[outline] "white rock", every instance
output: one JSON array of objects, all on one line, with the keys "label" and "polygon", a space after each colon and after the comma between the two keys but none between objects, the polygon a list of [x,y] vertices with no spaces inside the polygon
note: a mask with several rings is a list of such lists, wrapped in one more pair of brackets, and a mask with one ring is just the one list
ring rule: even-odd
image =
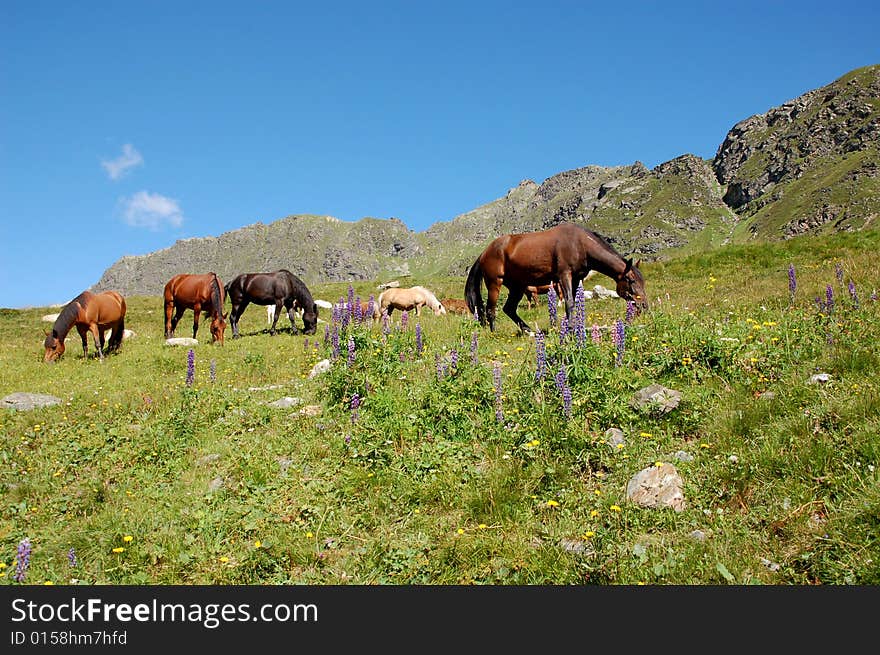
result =
[{"label": "white rock", "polygon": [[309,380],[313,378],[320,374],[330,370],[331,366],[331,363],[329,359],[323,359],[314,365],[308,376]]},{"label": "white rock", "polygon": [[199,340],[193,338],[185,337],[174,337],[165,340],[165,344],[171,346],[184,346],[197,345]]}]

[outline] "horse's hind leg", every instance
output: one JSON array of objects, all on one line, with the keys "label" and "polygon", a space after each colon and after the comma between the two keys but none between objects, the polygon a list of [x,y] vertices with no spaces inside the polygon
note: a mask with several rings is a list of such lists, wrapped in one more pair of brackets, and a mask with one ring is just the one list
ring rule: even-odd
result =
[{"label": "horse's hind leg", "polygon": [[496,281],[489,283],[487,281],[487,293],[486,316],[490,327],[490,331],[494,332],[495,328],[496,309],[501,286],[500,282]]},{"label": "horse's hind leg", "polygon": [[523,296],[523,290],[519,289],[511,289],[507,299],[503,307],[503,311],[517,324],[523,333],[530,331],[529,327],[519,316],[517,312],[517,308]]},{"label": "horse's hind leg", "polygon": [[[186,308],[180,307],[175,307],[172,305],[166,305],[166,339],[173,337],[174,332],[178,323]],[[174,311],[174,315],[172,317],[172,311]]]},{"label": "horse's hind leg", "polygon": [[238,324],[239,320],[249,303],[249,300],[242,300],[238,305],[234,304],[229,314],[232,326],[234,339],[240,337]]},{"label": "horse's hind leg", "polygon": [[[272,323],[269,332],[273,337],[276,333],[276,326],[280,316],[282,306],[284,305],[283,300],[276,300],[275,305],[275,310]],[[287,307],[289,317],[291,321],[291,325],[293,326],[293,320],[291,315],[290,317],[290,307]],[[296,332],[295,325],[294,327],[294,332]]]},{"label": "horse's hind leg", "polygon": [[573,279],[570,271],[561,274],[559,281],[565,305],[566,322],[571,326],[571,319],[574,303]]}]

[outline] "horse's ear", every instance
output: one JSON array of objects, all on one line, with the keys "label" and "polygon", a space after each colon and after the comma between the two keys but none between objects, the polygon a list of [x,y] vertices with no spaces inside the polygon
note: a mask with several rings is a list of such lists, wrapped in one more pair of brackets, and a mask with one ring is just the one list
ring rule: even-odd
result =
[{"label": "horse's ear", "polygon": [[625,259],[626,266],[624,270],[624,274],[625,273],[632,269],[633,265],[632,264],[632,260],[630,257],[629,259]]},{"label": "horse's ear", "polygon": [[634,265],[635,268],[639,268],[641,263],[641,259],[638,259]]}]

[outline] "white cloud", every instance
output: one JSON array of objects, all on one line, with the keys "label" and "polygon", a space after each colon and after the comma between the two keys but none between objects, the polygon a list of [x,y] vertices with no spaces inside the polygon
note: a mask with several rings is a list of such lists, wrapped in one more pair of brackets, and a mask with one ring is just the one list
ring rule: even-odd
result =
[{"label": "white cloud", "polygon": [[140,191],[122,201],[122,215],[125,222],[129,225],[135,227],[145,227],[155,231],[165,226],[180,227],[184,219],[182,211],[176,200],[158,194],[145,191]]},{"label": "white cloud", "polygon": [[104,168],[111,179],[116,180],[123,176],[130,169],[143,164],[143,157],[131,144],[127,143],[123,145],[123,151],[121,155],[115,159],[111,160],[102,160],[101,164]]}]

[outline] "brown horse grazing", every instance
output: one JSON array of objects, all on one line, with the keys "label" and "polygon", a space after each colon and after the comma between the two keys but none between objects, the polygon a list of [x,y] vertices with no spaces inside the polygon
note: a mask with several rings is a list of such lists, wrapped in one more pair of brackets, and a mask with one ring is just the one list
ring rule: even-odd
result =
[{"label": "brown horse grazing", "polygon": [[103,362],[105,334],[106,329],[112,330],[107,346],[107,352],[117,351],[124,337],[124,319],[126,312],[126,303],[122,295],[115,291],[106,291],[95,294],[88,291],[84,291],[64,307],[55,321],[51,333],[47,333],[44,343],[44,362],[51,363],[61,357],[65,350],[65,338],[72,328],[76,327],[82,339],[83,357],[87,357],[87,333],[91,332],[99,357]]},{"label": "brown horse grazing", "polygon": [[[494,332],[497,302],[502,284],[508,288],[509,295],[502,309],[519,327],[522,332],[529,332],[529,326],[517,315],[517,307],[525,292],[527,286],[539,286],[559,282],[565,303],[566,317],[570,322],[574,303],[574,290],[592,269],[615,280],[618,296],[634,302],[637,314],[647,307],[647,298],[643,276],[638,268],[640,260],[636,264],[622,256],[598,234],[570,223],[562,223],[544,231],[503,235],[493,240],[473,264],[466,280],[465,295],[470,311],[478,317],[483,326],[488,319],[490,329]],[[488,303],[484,306],[481,294],[481,282],[485,282],[488,294]]]},{"label": "brown horse grazing", "polygon": [[194,315],[193,336],[195,340],[199,324],[200,313],[204,311],[211,316],[210,330],[213,343],[218,341],[223,345],[226,326],[226,314],[222,313],[225,300],[224,286],[215,272],[205,274],[178,274],[171,278],[164,287],[165,338],[171,338],[178,323],[186,309],[192,309]]},{"label": "brown horse grazing", "polygon": [[466,300],[451,298],[442,298],[440,302],[447,311],[449,313],[454,314],[465,315],[470,314]]},{"label": "brown horse grazing", "polygon": [[416,286],[411,288],[397,287],[387,289],[380,294],[378,301],[380,312],[384,311],[390,316],[394,309],[409,311],[415,309],[417,317],[421,315],[421,307],[427,306],[437,315],[445,314],[446,310],[433,293],[422,286]]}]

